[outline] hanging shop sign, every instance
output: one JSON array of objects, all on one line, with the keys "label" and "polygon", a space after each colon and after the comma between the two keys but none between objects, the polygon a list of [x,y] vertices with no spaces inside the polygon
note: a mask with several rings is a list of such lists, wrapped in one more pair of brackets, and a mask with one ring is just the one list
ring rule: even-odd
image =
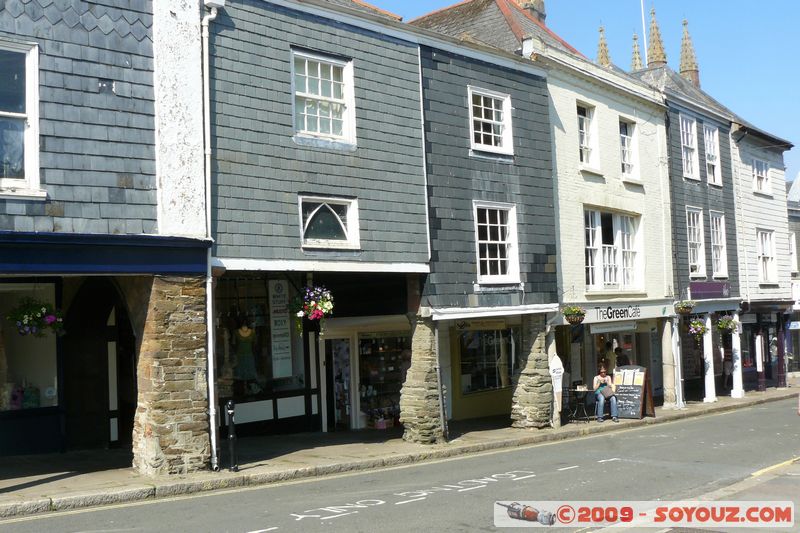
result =
[{"label": "hanging shop sign", "polygon": [[788,323],[788,329],[791,330],[800,330],[800,322],[793,321]]},{"label": "hanging shop sign", "polygon": [[594,324],[590,325],[590,330],[591,334],[607,333],[611,332],[632,331],[636,329],[636,322],[631,321],[629,322],[617,322],[605,324]]},{"label": "hanging shop sign", "polygon": [[690,283],[691,299],[696,300],[726,298],[730,297],[730,284],[727,282],[720,282],[692,281]]},{"label": "hanging shop sign", "polygon": [[288,377],[292,375],[291,343],[292,339],[291,330],[291,322],[289,308],[288,280],[269,280],[269,304],[273,378]]}]

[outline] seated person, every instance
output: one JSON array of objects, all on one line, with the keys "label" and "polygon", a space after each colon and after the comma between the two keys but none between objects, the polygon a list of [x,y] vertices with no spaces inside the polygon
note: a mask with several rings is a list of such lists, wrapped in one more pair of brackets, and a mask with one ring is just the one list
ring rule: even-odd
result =
[{"label": "seated person", "polygon": [[631,365],[630,360],[628,356],[623,353],[622,347],[618,347],[615,349],[616,357],[616,367]]},{"label": "seated person", "polygon": [[618,422],[618,417],[617,400],[613,393],[615,389],[612,378],[607,375],[607,369],[604,365],[600,365],[598,375],[594,377],[593,386],[596,402],[596,416],[598,422],[603,422],[604,418],[604,409],[606,398],[603,393],[604,388],[609,387],[612,392],[612,394],[608,399],[610,403],[611,416],[614,422]]}]

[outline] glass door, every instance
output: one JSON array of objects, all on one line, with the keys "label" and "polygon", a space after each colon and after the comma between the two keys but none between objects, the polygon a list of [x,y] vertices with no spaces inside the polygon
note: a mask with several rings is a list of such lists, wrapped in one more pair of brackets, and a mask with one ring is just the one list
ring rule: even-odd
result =
[{"label": "glass door", "polygon": [[325,339],[325,351],[326,361],[330,361],[332,381],[328,401],[333,403],[333,410],[332,425],[334,429],[341,430],[351,429],[351,366],[350,362],[351,356],[351,342],[349,338],[342,338],[338,339]]}]

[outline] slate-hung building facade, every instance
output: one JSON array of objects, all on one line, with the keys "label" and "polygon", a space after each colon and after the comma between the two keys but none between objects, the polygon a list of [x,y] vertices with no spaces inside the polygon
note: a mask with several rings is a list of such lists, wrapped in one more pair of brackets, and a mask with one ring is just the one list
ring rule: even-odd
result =
[{"label": "slate-hung building facade", "polygon": [[[0,455],[118,446],[132,450],[135,464],[142,472],[180,472],[206,466],[209,455],[206,392],[204,280],[208,245],[202,223],[198,231],[183,221],[197,214],[202,222],[203,206],[187,202],[192,192],[184,192],[178,216],[166,180],[185,185],[155,153],[178,150],[167,136],[155,136],[160,126],[155,103],[160,91],[153,72],[156,59],[163,51],[160,29],[173,34],[169,18],[154,22],[157,17],[146,2],[86,1],[5,3],[0,12],[0,201],[0,426]],[[63,323],[63,336],[54,332]]]},{"label": "slate-hung building facade", "polygon": [[668,388],[668,401],[674,401],[674,382],[669,317],[672,312],[669,224],[669,201],[662,147],[665,137],[662,100],[657,92],[613,67],[599,68],[546,27],[543,2],[514,2],[507,0],[476,0],[439,10],[410,24],[476,40],[510,52],[515,51],[548,71],[547,86],[553,159],[550,175],[553,191],[557,252],[555,298],[563,304],[579,304],[588,310],[583,324],[571,327],[555,309],[549,315],[549,325],[554,326],[549,359],[558,353],[568,374],[569,384],[588,383],[596,373],[598,361],[611,349],[622,348],[631,361],[649,367],[659,396]]},{"label": "slate-hung building facade", "polygon": [[[792,145],[749,125],[700,89],[700,72],[685,20],[683,26],[680,74],[669,68],[655,17],[651,10],[651,37],[647,69],[634,69],[633,75],[659,89],[668,105],[670,180],[676,297],[694,302],[692,313],[682,318],[684,326],[675,350],[679,355],[686,398],[714,402],[719,390],[737,397],[743,397],[745,384],[763,388],[765,378],[778,380],[777,372],[783,363],[784,350],[783,315],[791,308],[788,255],[790,244],[784,213],[786,208],[782,153]],[[692,321],[700,321],[707,329],[699,344],[686,326]],[[732,332],[721,331],[717,326],[719,319],[729,317],[743,325]],[[729,383],[724,382],[725,366],[733,372]]]},{"label": "slate-hung building facade", "polygon": [[515,63],[505,60],[502,67],[423,45],[421,55],[431,247],[431,271],[422,289],[422,307],[429,307],[437,337],[444,382],[448,384],[449,418],[456,419],[511,413],[515,425],[549,425],[549,396],[542,394],[539,405],[523,405],[525,390],[549,385],[545,339],[545,315],[557,309],[554,211],[550,132],[545,72],[518,57]]},{"label": "slate-hung building facade", "polygon": [[[237,421],[246,432],[351,429],[390,424],[398,417],[402,375],[410,363],[411,327],[406,313],[415,313],[419,276],[428,272],[429,253],[418,51],[417,44],[381,32],[382,24],[395,19],[364,7],[340,12],[334,2],[311,8],[292,2],[247,2],[226,5],[211,26],[211,109],[213,161],[212,184],[213,265],[217,273],[213,310],[219,401],[236,400]],[[334,317],[326,320],[324,337],[307,328],[299,335],[287,307],[304,286],[326,287],[334,297]]]}]

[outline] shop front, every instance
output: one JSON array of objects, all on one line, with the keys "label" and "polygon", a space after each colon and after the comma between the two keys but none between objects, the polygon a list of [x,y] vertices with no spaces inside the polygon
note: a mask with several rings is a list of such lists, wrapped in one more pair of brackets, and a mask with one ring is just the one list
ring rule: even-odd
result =
[{"label": "shop front", "polygon": [[[214,296],[217,398],[221,413],[229,400],[234,400],[238,434],[245,436],[314,431],[339,431],[361,429],[386,429],[399,424],[400,390],[410,363],[411,329],[407,315],[406,274],[390,275],[278,272],[228,271],[216,278]],[[333,312],[322,321],[302,319],[297,316],[299,296],[306,287],[324,287],[333,297]],[[226,418],[221,418],[220,425],[227,425]]]},{"label": "shop front", "polygon": [[674,386],[665,382],[663,371],[664,364],[671,364],[672,352],[664,350],[664,329],[666,321],[672,312],[671,302],[616,302],[580,304],[586,308],[585,320],[579,324],[569,324],[560,316],[554,319],[557,326],[555,332],[556,348],[565,370],[563,381],[565,387],[572,388],[591,384],[601,362],[607,364],[610,373],[621,358],[632,364],[646,367],[652,384],[654,397],[660,399],[664,398],[664,386]]},{"label": "shop front", "polygon": [[452,388],[451,413],[453,421],[512,413],[513,380],[525,363],[525,357],[522,352],[520,340],[521,332],[521,324],[520,315],[511,317],[453,321],[448,325],[445,321],[442,325],[448,330],[449,338]]},{"label": "shop front", "polygon": [[[108,236],[32,234],[0,234],[0,421],[0,455],[9,455],[114,448],[131,451],[137,461],[135,418],[138,408],[145,412],[154,404],[139,393],[140,379],[158,365],[149,355],[155,352],[180,363],[185,372],[196,369],[188,363],[196,360],[199,375],[205,375],[203,277],[208,243],[202,240],[140,236]],[[176,313],[164,312],[158,317],[162,325],[189,332],[198,321],[200,335],[183,349],[161,349],[173,342],[146,325],[166,299],[171,299]],[[186,469],[190,460],[193,467],[206,464],[207,427],[198,430],[196,458],[186,441],[179,458],[168,446],[161,450],[161,461],[166,469]],[[165,394],[199,394],[192,388],[180,392],[173,387],[190,382],[174,381]],[[149,399],[157,397],[160,385],[154,380]]]}]

